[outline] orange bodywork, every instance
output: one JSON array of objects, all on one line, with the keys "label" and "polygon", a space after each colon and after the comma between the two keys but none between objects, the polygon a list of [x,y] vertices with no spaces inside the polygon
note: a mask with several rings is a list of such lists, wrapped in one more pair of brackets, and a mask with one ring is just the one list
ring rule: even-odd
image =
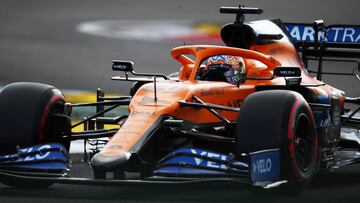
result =
[{"label": "orange bodywork", "polygon": [[[203,60],[211,56],[223,54],[243,56],[247,69],[247,77],[258,78],[271,78],[275,67],[281,66],[298,67],[302,68],[302,80],[301,85],[313,85],[313,91],[320,94],[323,92],[329,94],[341,96],[341,92],[310,77],[307,73],[293,45],[286,40],[280,40],[276,43],[261,45],[255,45],[251,46],[250,50],[229,47],[200,45],[198,46],[185,46],[174,48],[171,52],[171,56],[181,64],[178,80],[163,80],[156,82],[156,90],[157,98],[155,102],[154,83],[149,83],[142,86],[134,96],[129,106],[129,115],[128,119],[100,153],[103,157],[109,157],[118,156],[127,152],[132,152],[140,140],[147,139],[143,137],[160,118],[162,115],[168,115],[177,119],[183,119],[196,124],[217,123],[221,122],[218,118],[213,115],[206,109],[198,109],[191,107],[180,107],[178,100],[193,101],[192,97],[196,96],[206,103],[216,104],[225,106],[240,107],[242,103],[248,95],[255,92],[255,86],[268,85],[285,85],[284,77],[280,77],[267,80],[247,80],[239,86],[233,85],[225,82],[203,81],[196,80],[196,76],[197,70]],[[231,121],[235,121],[238,116],[238,112],[226,111],[217,111],[223,116]],[[195,57],[195,61],[186,56],[191,55]]]}]

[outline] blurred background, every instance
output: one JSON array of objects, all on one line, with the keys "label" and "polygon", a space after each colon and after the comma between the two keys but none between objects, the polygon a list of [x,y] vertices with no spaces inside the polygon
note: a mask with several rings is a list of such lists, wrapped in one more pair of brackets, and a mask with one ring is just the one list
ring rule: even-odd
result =
[{"label": "blurred background", "polygon": [[[153,72],[169,74],[178,70],[179,66],[170,56],[169,52],[173,47],[186,44],[223,44],[218,37],[218,29],[225,23],[234,22],[234,15],[219,14],[219,6],[236,6],[240,3],[249,6],[262,8],[265,12],[260,16],[248,16],[247,20],[253,20],[267,18],[280,18],[287,22],[306,22],[310,23],[317,19],[324,19],[326,24],[359,24],[360,14],[358,10],[360,3],[356,0],[329,0],[325,1],[297,0],[246,0],[238,1],[228,0],[224,1],[216,0],[197,1],[193,0],[106,0],[2,0],[0,4],[0,85],[5,85],[12,82],[23,81],[31,81],[51,84],[63,90],[78,90],[91,91],[99,87],[107,92],[124,94],[128,94],[130,84],[126,82],[111,81],[110,77],[121,73],[111,71],[111,59],[118,59],[131,60],[135,62],[135,71],[140,72]],[[325,80],[346,91],[353,96],[360,94],[359,82],[353,77],[325,77]],[[353,65],[338,64],[331,67],[344,69],[351,72]]]},{"label": "blurred background", "polygon": [[[0,0],[0,86],[19,81],[29,81],[51,84],[65,91],[66,96],[71,102],[95,100],[95,95],[87,93],[99,87],[106,92],[118,94],[128,94],[131,83],[111,81],[110,77],[121,73],[111,71],[111,59],[131,60],[135,62],[135,71],[170,74],[179,70],[179,64],[170,58],[169,52],[173,47],[188,44],[223,44],[218,37],[219,28],[225,23],[234,22],[234,15],[219,14],[219,6],[237,6],[241,4],[264,9],[262,16],[247,16],[247,21],[268,18],[281,18],[285,22],[300,22],[309,23],[322,18],[326,24],[360,24],[359,0],[243,0],[239,1],[229,0],[102,0]],[[161,202],[218,202],[265,201],[269,202],[294,201],[294,197],[284,197],[256,196],[236,188],[218,188],[209,193],[207,188],[193,191],[181,189],[173,191],[148,188],[134,190],[114,187],[105,188],[101,187],[69,186],[56,185],[54,190],[41,191],[1,189],[0,199],[11,197],[17,202],[24,201],[48,202],[76,200],[95,202],[106,200],[118,203],[120,198],[127,202],[142,202],[146,201]],[[310,200],[344,202],[358,202],[359,178],[358,167],[337,175],[329,174],[314,180],[313,185],[307,192],[296,197],[295,201],[302,202]],[[346,91],[352,96],[360,96],[360,82],[353,77],[324,77],[326,82]],[[325,64],[326,69],[352,72],[353,64]],[[72,93],[86,92],[79,97]],[[79,171],[82,175],[85,171]]]}]

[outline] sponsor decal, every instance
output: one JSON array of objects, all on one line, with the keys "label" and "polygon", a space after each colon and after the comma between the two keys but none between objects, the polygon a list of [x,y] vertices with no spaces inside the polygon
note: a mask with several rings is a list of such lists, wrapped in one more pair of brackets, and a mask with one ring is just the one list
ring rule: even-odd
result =
[{"label": "sponsor decal", "polygon": [[[247,173],[249,172],[248,168],[249,168],[248,164],[234,160],[234,155],[230,154],[228,155],[220,153],[207,151],[199,149],[187,148],[182,148],[184,149],[179,149],[172,153],[168,157],[169,159],[159,165],[159,166],[155,173],[168,173],[180,175],[183,174],[206,174],[210,175],[219,174],[225,174],[233,172],[242,172]],[[239,166],[236,168],[230,167],[233,165]],[[241,166],[241,169],[237,168]]]},{"label": "sponsor decal", "polygon": [[322,119],[323,120],[319,119],[318,118],[317,123],[320,123],[319,126],[322,127],[330,126],[331,125],[331,121],[329,116],[328,118]]},{"label": "sponsor decal", "polygon": [[[4,159],[13,158],[18,158],[14,161],[16,162],[29,161],[39,160],[43,160],[47,158],[51,153],[51,152],[47,150],[53,148],[49,145],[43,145],[39,147],[33,147],[22,149],[20,150],[19,154],[16,154],[6,155],[0,158],[6,158]],[[33,153],[36,152],[35,154],[30,155],[26,156],[23,158],[20,156],[18,155],[25,154]],[[47,151],[43,153],[40,153],[44,151]]]},{"label": "sponsor decal", "polygon": [[218,87],[220,88],[208,88],[210,89],[206,88],[206,89],[204,88],[200,89],[199,92],[200,96],[206,96],[215,95],[224,94],[224,88],[222,87]]},{"label": "sponsor decal", "polygon": [[228,101],[227,104],[227,106],[236,108],[240,108],[243,102],[243,100],[239,99],[233,99],[232,101]]},{"label": "sponsor decal", "polygon": [[[204,160],[203,159],[194,157],[195,164],[199,166],[204,166],[212,168],[218,168],[227,169],[227,166],[224,164],[220,164],[215,162]],[[205,156],[209,158],[214,158],[219,159],[225,161],[227,160],[227,156],[211,152],[203,151],[198,150],[198,151],[194,149],[191,149],[191,153],[202,156]]]},{"label": "sponsor decal", "polygon": [[278,67],[274,69],[274,75],[281,77],[300,77],[301,75],[301,69],[297,67]]},{"label": "sponsor decal", "polygon": [[68,162],[66,149],[60,144],[53,143],[55,144],[51,144],[39,145],[27,148],[21,149],[15,154],[5,155],[0,156],[0,162],[1,164],[10,168],[12,167],[19,168],[25,168],[28,170],[37,169],[46,170],[51,169],[62,170],[66,170]]},{"label": "sponsor decal", "polygon": [[[327,33],[326,37],[323,32],[319,32],[318,39],[320,41],[334,42],[341,43],[360,43],[360,26],[346,25],[337,25],[333,26],[329,26],[326,31]],[[313,25],[301,24],[285,24],[285,26],[288,30],[293,38],[298,41],[314,41],[314,36],[315,32],[312,26]]]},{"label": "sponsor decal", "polygon": [[114,60],[112,66],[112,70],[117,71],[123,71],[128,72],[133,71],[133,67],[134,63],[130,61],[124,61]]},{"label": "sponsor decal", "polygon": [[258,160],[254,163],[253,164],[253,173],[267,173],[271,171],[272,167],[272,162],[270,158],[266,158],[268,159],[262,159]]},{"label": "sponsor decal", "polygon": [[279,151],[277,150],[272,150],[270,151],[266,150],[268,151],[259,152],[251,154],[251,174],[252,180],[255,184],[256,182],[273,181],[279,179],[280,175],[280,168]]}]

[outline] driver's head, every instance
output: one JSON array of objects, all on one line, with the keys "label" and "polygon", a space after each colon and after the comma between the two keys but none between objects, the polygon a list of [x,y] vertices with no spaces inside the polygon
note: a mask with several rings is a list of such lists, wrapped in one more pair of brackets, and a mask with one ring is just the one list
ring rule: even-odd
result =
[{"label": "driver's head", "polygon": [[239,56],[225,55],[215,55],[217,56],[213,56],[208,59],[207,64],[208,70],[212,66],[216,64],[224,64],[223,66],[219,66],[219,68],[225,69],[222,71],[227,81],[232,84],[236,85],[244,80],[246,76],[246,69],[245,64],[243,58]]}]

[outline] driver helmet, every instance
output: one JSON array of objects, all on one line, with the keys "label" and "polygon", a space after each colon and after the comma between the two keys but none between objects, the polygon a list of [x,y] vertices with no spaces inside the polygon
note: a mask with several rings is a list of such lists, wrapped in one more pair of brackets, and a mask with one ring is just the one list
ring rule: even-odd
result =
[{"label": "driver helmet", "polygon": [[209,58],[207,62],[207,67],[212,64],[223,64],[230,65],[226,67],[229,67],[223,73],[227,81],[232,84],[236,85],[244,81],[244,80],[246,76],[246,69],[243,57],[230,55],[217,55]]}]

